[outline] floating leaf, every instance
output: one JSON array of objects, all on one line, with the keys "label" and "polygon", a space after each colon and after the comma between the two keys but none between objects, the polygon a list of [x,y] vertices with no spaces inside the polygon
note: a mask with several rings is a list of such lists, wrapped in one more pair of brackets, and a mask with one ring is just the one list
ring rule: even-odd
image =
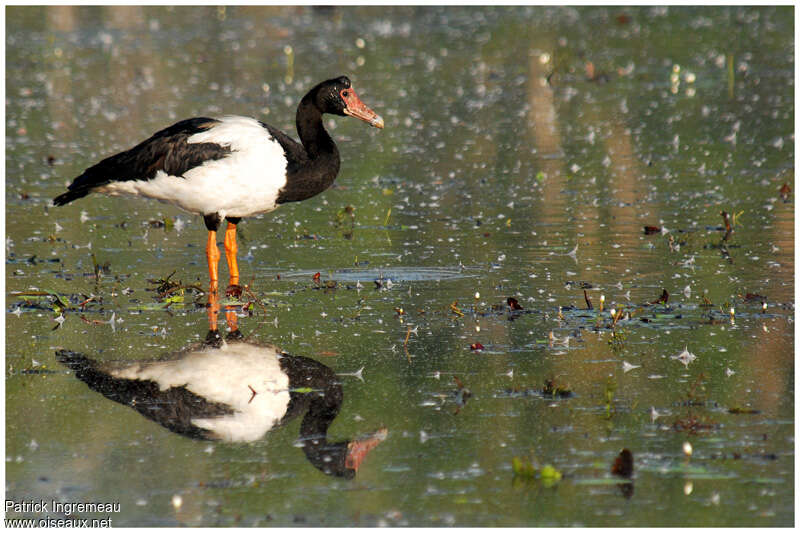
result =
[{"label": "floating leaf", "polygon": [[661,228],[656,226],[644,226],[644,234],[646,235],[650,235],[658,233],[661,233]]},{"label": "floating leaf", "polygon": [[567,398],[573,396],[572,392],[569,388],[560,385],[556,385],[553,380],[546,380],[542,393],[544,396],[548,396],[562,398]]},{"label": "floating leaf", "polygon": [[515,476],[519,476],[523,478],[534,479],[536,472],[536,470],[532,463],[528,460],[524,460],[519,457],[515,456],[512,460],[512,471]]},{"label": "floating leaf", "polygon": [[542,481],[545,486],[550,486],[560,481],[562,477],[562,473],[555,468],[551,465],[547,464],[548,465],[543,466],[540,472],[540,474]]},{"label": "floating leaf", "polygon": [[739,407],[734,407],[727,410],[731,414],[759,414],[762,412],[756,409]]},{"label": "floating leaf", "polygon": [[611,471],[612,474],[623,477],[628,478],[632,477],[634,466],[632,453],[626,448],[619,453],[612,466]]},{"label": "floating leaf", "polygon": [[669,297],[670,296],[667,290],[663,288],[661,296],[656,300],[650,303],[653,304],[657,304],[662,303],[666,305],[668,303]]}]

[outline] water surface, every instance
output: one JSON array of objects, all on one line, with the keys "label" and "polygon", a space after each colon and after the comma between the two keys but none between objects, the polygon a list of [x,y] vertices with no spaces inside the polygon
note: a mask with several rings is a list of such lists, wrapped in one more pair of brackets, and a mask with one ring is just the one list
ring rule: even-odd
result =
[{"label": "water surface", "polygon": [[[6,498],[121,503],[112,525],[788,526],[794,522],[794,190],[794,145],[794,8],[293,8],[51,7],[8,7],[6,23]],[[348,440],[386,427],[386,439],[366,456],[353,480],[327,475],[306,460],[298,417],[251,443],[210,442],[183,436],[90,389],[55,358],[61,347],[102,362],[168,358],[207,337],[205,229],[201,219],[157,202],[95,196],[55,209],[48,202],[87,166],[184,117],[247,114],[294,134],[294,106],[314,82],[344,73],[350,76],[362,100],[386,119],[382,132],[338,116],[326,122],[342,153],[342,169],[333,190],[240,224],[240,269],[248,290],[236,310],[239,330],[251,341],[314,359],[339,375],[344,400],[328,437]],[[190,288],[171,303],[159,297],[151,280],[168,279]],[[611,465],[624,447],[635,457],[632,478],[611,475]],[[533,477],[513,470],[514,457],[537,468]],[[560,472],[560,481],[541,475],[546,464]],[[727,236],[722,210],[737,218]],[[613,328],[609,309],[624,311]],[[542,392],[548,382],[565,395]]]}]

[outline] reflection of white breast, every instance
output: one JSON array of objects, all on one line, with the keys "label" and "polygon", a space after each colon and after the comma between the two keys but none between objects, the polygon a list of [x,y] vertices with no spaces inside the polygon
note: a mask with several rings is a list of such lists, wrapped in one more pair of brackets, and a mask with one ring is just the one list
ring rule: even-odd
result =
[{"label": "reflection of white breast", "polygon": [[115,377],[128,379],[149,380],[155,382],[162,391],[175,387],[182,387],[212,403],[226,404],[233,410],[233,414],[214,417],[192,419],[192,424],[213,433],[214,438],[229,441],[251,441],[259,439],[285,415],[290,398],[288,376],[282,372],[278,356],[281,352],[273,346],[260,346],[244,343],[224,344],[220,349],[203,349],[189,352],[177,360],[140,363],[112,373]]}]

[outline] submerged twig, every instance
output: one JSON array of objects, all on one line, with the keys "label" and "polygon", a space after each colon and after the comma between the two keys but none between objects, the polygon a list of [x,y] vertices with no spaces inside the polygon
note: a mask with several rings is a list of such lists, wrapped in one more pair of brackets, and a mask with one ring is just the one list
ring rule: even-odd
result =
[{"label": "submerged twig", "polygon": [[457,305],[458,303],[459,302],[455,301],[450,305],[450,310],[459,317],[461,317],[465,316],[463,312],[459,309]]},{"label": "submerged twig", "polygon": [[410,337],[412,330],[411,326],[407,326],[407,332],[403,346],[404,346],[404,350],[407,357],[408,362],[411,363],[410,353],[409,353],[408,349],[408,345]]}]

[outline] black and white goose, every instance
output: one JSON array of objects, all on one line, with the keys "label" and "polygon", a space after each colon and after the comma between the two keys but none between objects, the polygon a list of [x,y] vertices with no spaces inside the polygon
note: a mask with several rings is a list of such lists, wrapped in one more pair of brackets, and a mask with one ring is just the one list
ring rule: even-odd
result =
[{"label": "black and white goose", "polygon": [[70,184],[66,192],[54,198],[53,204],[61,206],[94,192],[116,195],[131,195],[157,199],[203,216],[209,233],[206,250],[211,291],[217,291],[219,253],[215,235],[223,220],[227,220],[224,242],[230,278],[228,294],[240,294],[237,258],[236,227],[241,218],[271,211],[284,203],[304,200],[323,192],[333,184],[340,167],[340,158],[336,145],[324,128],[321,117],[325,113],[358,118],[377,128],[383,128],[384,120],[360,100],[347,77],[343,76],[319,83],[304,96],[298,105],[296,123],[300,144],[279,130],[252,118],[237,116],[214,118],[201,117],[184,120],[158,132],[133,148],[109,157],[87,169]]},{"label": "black and white goose", "polygon": [[342,388],[333,370],[310,358],[288,355],[272,345],[259,345],[231,338],[224,342],[213,330],[201,346],[185,350],[166,360],[117,363],[102,363],[75,352],[64,350],[56,352],[57,359],[93,390],[114,401],[128,406],[172,431],[192,438],[230,442],[251,442],[265,437],[270,430],[305,412],[300,429],[300,441],[308,461],[326,474],[352,478],[369,451],[385,439],[388,431],[384,428],[364,438],[331,443],[327,439],[327,431],[339,412],[343,399]]}]

